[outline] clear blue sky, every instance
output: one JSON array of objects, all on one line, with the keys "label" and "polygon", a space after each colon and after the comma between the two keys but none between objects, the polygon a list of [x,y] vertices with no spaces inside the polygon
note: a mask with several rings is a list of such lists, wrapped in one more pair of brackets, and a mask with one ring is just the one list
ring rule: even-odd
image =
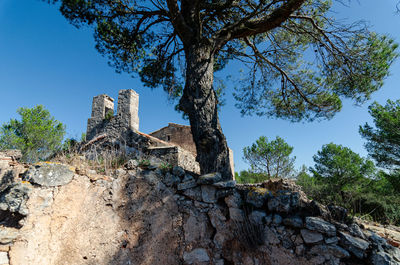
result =
[{"label": "clear blue sky", "polygon": [[[90,115],[92,96],[105,93],[116,99],[118,90],[132,88],[140,94],[139,114],[141,131],[147,133],[154,131],[170,122],[188,124],[168,101],[165,93],[160,89],[151,90],[143,87],[139,79],[132,79],[128,74],[118,74],[107,64],[107,60],[96,52],[91,29],[86,28],[76,29],[63,18],[56,7],[37,0],[0,0],[0,124],[16,117],[16,109],[22,106],[31,107],[41,103],[60,121],[67,125],[68,137],[80,137],[81,133],[85,132],[87,119]],[[293,146],[298,168],[303,164],[313,166],[312,156],[325,144],[332,142],[346,146],[364,156],[368,155],[363,147],[364,142],[358,134],[358,126],[367,122],[372,122],[366,107],[375,100],[383,104],[387,99],[400,99],[400,60],[391,67],[391,76],[387,78],[383,88],[371,96],[373,100],[358,108],[348,101],[344,102],[343,110],[331,120],[311,123],[295,123],[262,117],[242,117],[234,105],[234,101],[230,93],[232,86],[228,85],[227,96],[227,104],[220,113],[221,124],[229,145],[234,150],[236,170],[247,169],[248,165],[242,161],[242,148],[251,144],[260,136],[264,135],[271,139],[280,136]],[[395,14],[396,1],[386,0],[352,1],[349,8],[339,7],[337,15],[341,18],[347,18],[351,21],[363,19],[371,22],[373,31],[388,34],[400,43],[400,15]],[[236,65],[227,68],[228,73],[234,75],[240,66]]]}]

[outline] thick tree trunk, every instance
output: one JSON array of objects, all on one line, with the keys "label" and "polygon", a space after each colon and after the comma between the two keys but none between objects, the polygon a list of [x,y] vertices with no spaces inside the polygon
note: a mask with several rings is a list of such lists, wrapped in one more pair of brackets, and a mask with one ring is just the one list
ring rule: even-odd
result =
[{"label": "thick tree trunk", "polygon": [[197,161],[199,162],[202,174],[214,172],[220,172],[224,179],[232,179],[233,173],[230,167],[229,158],[229,152],[225,136],[223,135],[218,116],[217,107],[217,100],[215,92],[213,88],[213,55],[211,51],[211,47],[207,45],[198,44],[186,49],[186,81],[183,95],[180,101],[180,107],[189,117],[194,141],[196,145],[197,153]]}]

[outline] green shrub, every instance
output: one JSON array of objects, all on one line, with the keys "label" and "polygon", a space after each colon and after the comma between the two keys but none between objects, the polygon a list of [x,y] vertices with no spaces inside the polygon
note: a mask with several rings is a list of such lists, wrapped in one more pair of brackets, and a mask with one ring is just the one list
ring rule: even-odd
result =
[{"label": "green shrub", "polygon": [[264,173],[257,173],[249,171],[244,170],[242,171],[239,172],[241,173],[235,172],[235,179],[237,182],[238,183],[243,183],[241,184],[250,183],[250,184],[257,183],[261,183],[271,178],[266,174]]},{"label": "green shrub", "polygon": [[150,161],[147,159],[141,159],[138,164],[139,167],[142,168],[148,168],[150,165]]},{"label": "green shrub", "polygon": [[108,110],[105,114],[105,119],[109,121],[110,120],[114,117],[114,113],[113,110]]},{"label": "green shrub", "polygon": [[163,162],[159,167],[163,174],[168,173],[166,172],[171,172],[173,167],[172,165],[166,162]]}]

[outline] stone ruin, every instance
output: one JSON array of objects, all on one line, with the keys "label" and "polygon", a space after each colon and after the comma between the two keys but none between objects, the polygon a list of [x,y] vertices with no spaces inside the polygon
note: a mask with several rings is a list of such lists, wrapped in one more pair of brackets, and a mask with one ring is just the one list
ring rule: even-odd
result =
[{"label": "stone ruin", "polygon": [[119,90],[117,115],[114,117],[114,99],[105,94],[98,95],[93,98],[91,118],[88,119],[86,140],[91,140],[99,134],[110,129],[111,125],[116,128],[129,129],[135,131],[139,131],[139,120],[138,113],[139,95],[133,90],[128,89],[126,90]]},{"label": "stone ruin", "polygon": [[[91,117],[88,120],[86,138],[87,143],[85,149],[94,145],[113,144],[125,145],[131,152],[135,152],[140,156],[157,158],[170,164],[176,166],[180,166],[186,170],[196,173],[200,173],[200,168],[198,162],[196,162],[196,149],[191,132],[190,126],[169,123],[169,125],[149,134],[146,134],[139,131],[139,119],[138,114],[139,96],[133,89],[119,90],[118,101],[117,114],[114,116],[114,99],[104,94],[98,95],[93,98]],[[232,173],[234,172],[233,151],[229,148]]]}]

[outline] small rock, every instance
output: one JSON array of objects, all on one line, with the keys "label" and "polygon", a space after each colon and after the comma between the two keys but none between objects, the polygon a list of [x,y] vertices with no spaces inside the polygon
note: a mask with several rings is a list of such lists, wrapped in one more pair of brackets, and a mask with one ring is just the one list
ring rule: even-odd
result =
[{"label": "small rock", "polygon": [[267,245],[273,245],[281,243],[275,231],[267,226],[266,226],[264,230],[264,243]]},{"label": "small rock", "polygon": [[8,253],[6,252],[0,252],[0,264],[9,264],[9,262]]},{"label": "small rock", "polygon": [[170,186],[168,187],[173,186],[179,183],[180,182],[180,178],[175,175],[171,174],[167,172],[165,175],[164,180],[165,185]]},{"label": "small rock", "polygon": [[195,249],[190,252],[184,252],[183,257],[184,261],[188,264],[196,264],[202,262],[208,262],[210,259],[207,252],[204,248],[198,248],[196,249]]},{"label": "small rock", "polygon": [[400,263],[400,249],[396,247],[390,246],[392,245],[387,245],[386,250],[387,253],[395,260],[399,263]]},{"label": "small rock", "polygon": [[349,232],[354,236],[364,239],[366,239],[364,234],[361,229],[356,223],[352,223],[349,227]]},{"label": "small rock", "polygon": [[328,205],[327,208],[329,210],[330,214],[334,220],[335,220],[339,222],[343,222],[346,220],[347,216],[347,209],[344,208],[339,206],[332,205]]},{"label": "small rock", "polygon": [[378,245],[385,245],[386,243],[386,239],[385,239],[373,232],[372,231],[370,237],[369,235],[369,240],[371,240],[372,241]]},{"label": "small rock", "polygon": [[130,160],[125,164],[125,168],[128,170],[132,170],[137,168],[139,164],[140,163],[136,160],[132,159]]},{"label": "small rock", "polygon": [[237,208],[229,208],[229,212],[230,218],[231,220],[236,221],[242,222],[244,219],[244,215],[243,211]]},{"label": "small rock", "polygon": [[340,258],[346,258],[350,257],[350,256],[349,252],[342,248],[336,245],[328,245],[327,247],[327,251],[332,255],[335,257]]},{"label": "small rock", "polygon": [[18,235],[18,231],[17,229],[2,227],[0,227],[0,244],[8,244],[12,243],[12,242]]},{"label": "small rock", "polygon": [[211,173],[200,176],[197,181],[198,184],[208,184],[208,185],[216,183],[222,180],[222,177],[220,173],[216,172],[217,173]]},{"label": "small rock", "polygon": [[10,250],[10,246],[8,245],[4,245],[0,244],[0,252],[8,252]]},{"label": "small rock", "polygon": [[210,204],[202,202],[196,201],[194,201],[194,206],[199,209],[200,212],[207,212],[210,206]]},{"label": "small rock", "polygon": [[276,214],[275,215],[274,213],[272,222],[274,225],[278,225],[282,223],[282,217],[280,215]]},{"label": "small rock", "polygon": [[185,171],[182,167],[178,166],[174,166],[172,170],[172,173],[176,176],[181,178],[182,177],[185,175]]},{"label": "small rock", "polygon": [[207,203],[214,203],[217,201],[216,194],[216,188],[212,186],[208,185],[202,185],[201,188],[202,196],[202,200]]},{"label": "small rock", "polygon": [[304,253],[305,249],[304,245],[298,245],[295,250],[295,253],[300,256],[302,256]]},{"label": "small rock", "polygon": [[193,200],[200,201],[202,200],[202,196],[201,189],[200,187],[196,187],[194,188],[186,189],[183,194],[187,197]]},{"label": "small rock", "polygon": [[261,211],[254,211],[249,214],[249,220],[250,220],[255,223],[258,224],[263,224],[263,221],[266,216],[266,213]]},{"label": "small rock", "polygon": [[186,182],[194,180],[193,176],[192,176],[188,174],[186,174],[183,179],[182,182]]},{"label": "small rock", "polygon": [[323,245],[317,244],[319,245],[315,245],[310,248],[307,254],[316,255],[322,255],[327,253],[327,249],[325,245]]},{"label": "small rock", "polygon": [[312,231],[305,229],[303,229],[300,231],[303,239],[306,244],[313,244],[318,243],[323,241],[323,237],[320,233]]},{"label": "small rock", "polygon": [[255,187],[257,188],[252,188],[247,194],[246,198],[246,202],[254,206],[254,207],[261,208],[264,204],[266,201],[268,197],[272,196],[272,193],[266,189],[265,188]]},{"label": "small rock", "polygon": [[279,195],[281,196],[276,196],[269,199],[268,202],[268,208],[270,211],[274,211],[284,213],[288,213],[290,210],[290,195]]},{"label": "small rock", "polygon": [[287,249],[291,249],[290,250],[294,247],[294,243],[290,240],[291,239],[287,237],[283,237],[282,240],[282,246]]},{"label": "small rock", "polygon": [[392,260],[390,256],[390,255],[382,251],[378,251],[374,250],[370,258],[372,265],[391,265],[394,264],[390,261]]},{"label": "small rock", "polygon": [[[76,167],[75,169],[75,173],[79,175],[83,176],[87,175],[87,170],[84,168]],[[114,174],[117,175],[117,172]]]},{"label": "small rock", "polygon": [[157,164],[151,164],[146,167],[145,168],[145,169],[153,171],[157,169],[159,169],[159,165]]},{"label": "small rock", "polygon": [[87,169],[89,170],[86,170],[86,173],[89,175],[97,175],[97,174],[96,170],[91,169]]},{"label": "small rock", "polygon": [[331,236],[335,236],[336,234],[336,227],[320,218],[316,217],[306,217],[306,228],[313,231],[317,231],[328,235]]},{"label": "small rock", "polygon": [[271,224],[272,222],[273,217],[272,219],[273,215],[271,213],[269,216],[268,214],[265,218],[265,221],[267,225]]},{"label": "small rock", "polygon": [[[32,185],[29,183],[24,183],[16,182],[11,184],[1,193],[0,198],[0,210],[4,211],[8,211],[12,213],[18,213],[21,217],[25,217],[29,212],[26,203],[29,197],[30,193],[32,189]],[[8,218],[5,216],[0,216],[0,222],[4,223],[4,222],[8,223]]]},{"label": "small rock", "polygon": [[119,168],[117,169],[116,169],[115,173],[116,177],[119,177],[127,173],[126,172],[124,169],[120,168]]},{"label": "small rock", "polygon": [[71,167],[66,165],[51,163],[41,163],[32,167],[24,174],[23,179],[32,183],[47,187],[51,187],[65,185],[69,183],[72,179],[74,175],[75,170],[71,170]]},{"label": "small rock", "polygon": [[303,226],[303,222],[302,218],[298,217],[299,216],[295,216],[293,217],[289,217],[284,219],[283,222],[285,225],[297,228],[302,228]]},{"label": "small rock", "polygon": [[325,238],[325,243],[328,244],[337,244],[339,240],[338,239],[336,236],[334,237]]},{"label": "small rock", "polygon": [[295,239],[294,241],[295,245],[300,245],[304,243],[304,240],[303,242],[302,238],[300,234],[298,234]]},{"label": "small rock", "polygon": [[242,204],[242,199],[239,193],[235,192],[231,195],[224,198],[225,202],[229,208],[240,208]]},{"label": "small rock", "polygon": [[340,238],[340,244],[346,249],[352,253],[357,257],[361,259],[364,258],[365,252],[365,250],[369,247],[369,243],[366,241],[362,239],[354,237],[348,234],[343,232],[339,232]]},{"label": "small rock", "polygon": [[335,222],[335,221],[331,223],[334,224],[337,229],[337,230],[348,231],[349,229],[347,225],[343,223]]},{"label": "small rock", "polygon": [[234,190],[232,189],[219,189],[218,191],[217,189],[216,196],[218,199],[223,198],[224,198],[233,194],[234,194]]},{"label": "small rock", "polygon": [[234,188],[236,185],[236,181],[234,180],[229,180],[227,181],[223,181],[212,184],[214,186],[218,188]]},{"label": "small rock", "polygon": [[177,189],[180,190],[184,190],[195,187],[196,185],[197,187],[196,181],[192,180],[192,181],[180,183],[177,185]]},{"label": "small rock", "polygon": [[208,213],[208,217],[209,215],[212,226],[218,230],[219,229],[224,226],[225,220],[226,222],[226,217],[224,216],[219,208],[215,207],[211,209],[210,210]]}]

